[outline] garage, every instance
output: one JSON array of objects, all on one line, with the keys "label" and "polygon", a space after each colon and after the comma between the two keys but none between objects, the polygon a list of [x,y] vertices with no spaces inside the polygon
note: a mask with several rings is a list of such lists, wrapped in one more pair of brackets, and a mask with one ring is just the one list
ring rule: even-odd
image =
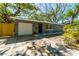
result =
[{"label": "garage", "polygon": [[32,30],[32,23],[27,23],[19,22],[18,25],[18,35],[31,35],[33,31]]}]

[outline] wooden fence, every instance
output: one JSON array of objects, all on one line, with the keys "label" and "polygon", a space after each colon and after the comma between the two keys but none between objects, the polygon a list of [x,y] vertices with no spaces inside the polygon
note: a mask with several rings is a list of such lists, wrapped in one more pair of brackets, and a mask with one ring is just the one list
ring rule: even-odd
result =
[{"label": "wooden fence", "polygon": [[13,23],[0,23],[0,36],[14,36],[14,30],[15,24]]}]

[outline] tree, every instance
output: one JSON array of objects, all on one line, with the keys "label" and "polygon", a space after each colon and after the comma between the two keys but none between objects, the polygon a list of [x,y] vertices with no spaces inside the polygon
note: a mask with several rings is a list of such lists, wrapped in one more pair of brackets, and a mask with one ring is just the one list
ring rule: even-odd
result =
[{"label": "tree", "polygon": [[55,9],[51,4],[50,7],[52,8],[50,14],[52,11],[52,17],[54,22],[58,23],[59,22],[63,23],[64,21],[64,14],[68,6],[68,4],[60,3],[56,4],[55,5]]},{"label": "tree", "polygon": [[73,8],[73,9],[68,10],[65,15],[68,17],[66,18],[71,18],[71,22],[69,23],[73,24],[75,18],[78,16],[79,12],[79,4],[76,4]]},{"label": "tree", "polygon": [[13,3],[1,3],[0,6],[0,20],[6,22],[11,22],[11,19],[8,17],[13,16],[19,16],[26,15],[26,17],[29,16],[27,15],[38,9],[34,4],[26,3],[15,3],[17,4]]},{"label": "tree", "polygon": [[32,18],[40,20],[52,22],[57,23],[60,21],[63,22],[64,20],[63,21],[64,17],[64,13],[66,9],[67,5],[68,4],[55,3],[57,4],[48,3],[44,3],[46,4],[38,4],[40,5],[40,9],[38,10],[39,12],[38,14],[36,10],[36,13],[32,14],[31,17]]}]

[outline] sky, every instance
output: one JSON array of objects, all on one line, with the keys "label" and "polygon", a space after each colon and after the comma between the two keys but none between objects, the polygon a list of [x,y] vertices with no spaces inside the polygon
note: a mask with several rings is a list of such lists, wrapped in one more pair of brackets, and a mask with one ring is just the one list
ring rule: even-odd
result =
[{"label": "sky", "polygon": [[[45,12],[45,5],[49,6],[48,7],[48,8],[52,8],[48,5],[51,4],[52,4],[52,7],[55,8],[56,7],[55,4],[57,3],[36,3],[34,4],[40,8],[40,10],[41,10]],[[67,3],[68,5],[65,11],[72,9],[76,4],[77,3]],[[76,19],[75,19],[76,21],[79,17]],[[68,19],[66,20],[67,22],[68,20]],[[69,20],[70,20],[71,19],[69,19]]]},{"label": "sky", "polygon": [[[49,4],[52,4],[53,9],[54,7],[55,9],[55,5],[56,3],[35,3],[35,5],[39,7],[41,10],[45,12],[45,5],[47,5],[50,9],[51,7],[49,7]],[[68,5],[67,8],[67,10],[74,8],[73,7],[76,3],[67,3]],[[65,3],[65,4],[66,4],[66,3]]]},{"label": "sky", "polygon": [[[46,4],[48,8],[54,7],[53,8],[57,7],[54,5],[57,3],[35,3],[35,5],[39,7],[41,11],[42,10],[43,12],[47,12],[45,10],[46,5],[45,7]],[[66,11],[73,8],[76,3],[67,3],[68,5],[66,9]],[[50,7],[49,4],[52,4],[52,6]],[[27,18],[25,17],[21,16],[24,18]],[[40,13],[40,11],[37,12]]]},{"label": "sky", "polygon": [[[44,5],[47,5],[47,8],[50,9],[51,9],[52,6],[53,8],[57,7],[54,5],[57,3],[33,3],[38,7],[39,7],[40,10],[46,13],[46,6]],[[71,3],[68,3],[68,7],[67,5],[66,11],[70,9],[72,9],[75,4]],[[37,13],[40,13],[40,11],[37,11]],[[49,5],[52,4],[51,7]]]}]

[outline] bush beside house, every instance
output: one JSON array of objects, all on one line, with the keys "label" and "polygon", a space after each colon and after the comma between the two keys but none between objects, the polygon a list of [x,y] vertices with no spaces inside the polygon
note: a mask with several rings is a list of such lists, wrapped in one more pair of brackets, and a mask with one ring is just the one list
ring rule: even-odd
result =
[{"label": "bush beside house", "polygon": [[65,25],[64,28],[64,39],[65,37],[64,42],[67,43],[69,45],[71,45],[73,47],[78,47],[79,49],[79,21],[76,21],[72,24],[74,25],[69,24]]}]

